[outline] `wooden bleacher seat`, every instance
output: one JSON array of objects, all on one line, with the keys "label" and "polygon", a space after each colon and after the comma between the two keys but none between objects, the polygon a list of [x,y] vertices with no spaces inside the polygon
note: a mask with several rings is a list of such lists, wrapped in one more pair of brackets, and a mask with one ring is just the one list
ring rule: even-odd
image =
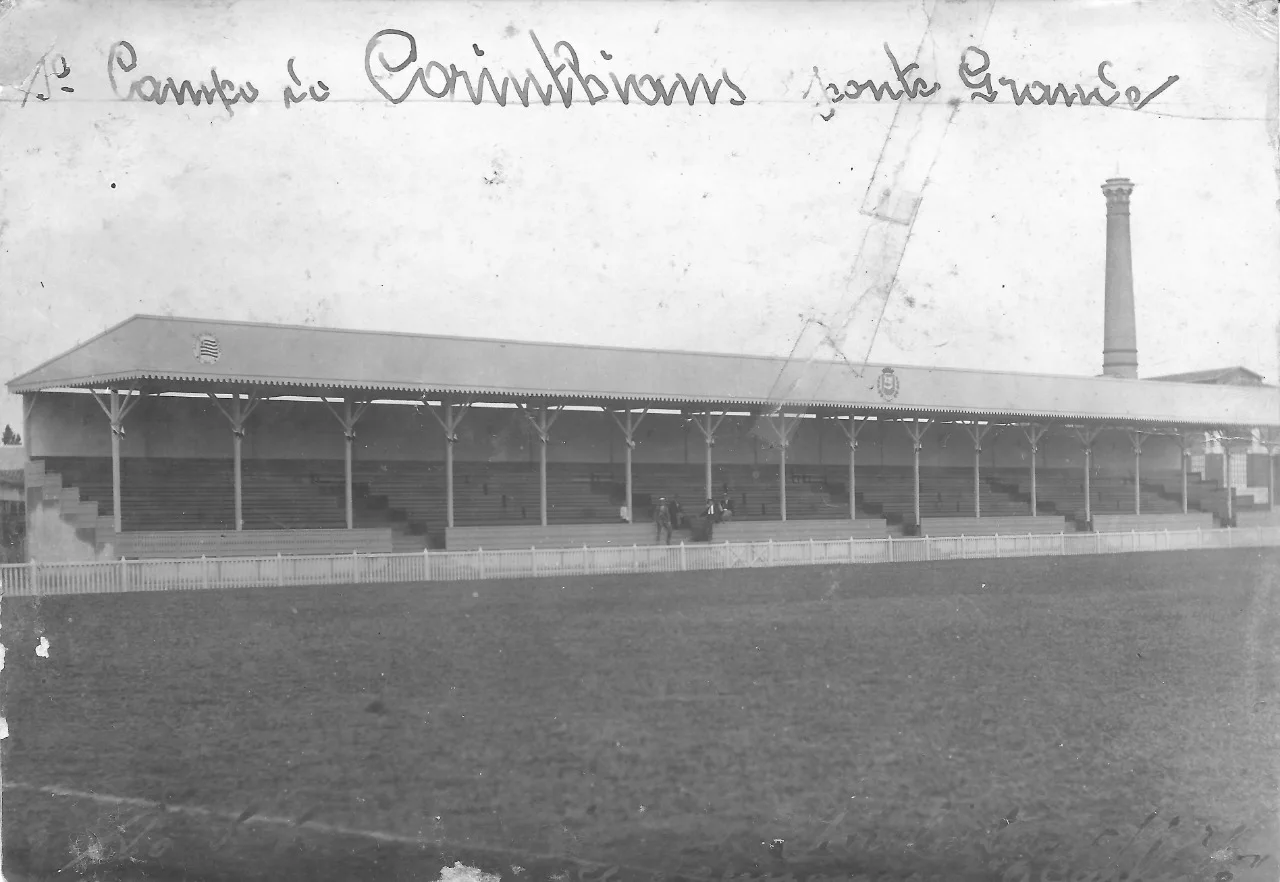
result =
[{"label": "wooden bleacher seat", "polygon": [[1262,508],[1239,512],[1236,516],[1236,526],[1241,527],[1268,526],[1280,526],[1280,511],[1268,508]]},{"label": "wooden bleacher seat", "polygon": [[1054,534],[1066,532],[1076,532],[1074,525],[1061,516],[1028,516],[1020,516],[968,518],[960,517],[926,517],[921,520],[920,536],[955,536]]},{"label": "wooden bleacher seat", "polygon": [[1185,514],[1179,513],[1127,514],[1095,514],[1093,518],[1093,528],[1095,532],[1118,532],[1178,531],[1202,529],[1208,530],[1215,528],[1214,515],[1210,512],[1192,512]]},{"label": "wooden bleacher seat", "polygon": [[[446,551],[485,549],[490,550],[542,548],[568,548],[649,545],[655,544],[655,527],[650,524],[604,524],[529,526],[481,526],[457,527],[446,530]],[[673,534],[673,543],[679,540]]]},{"label": "wooden bleacher seat", "polygon": [[392,530],[385,529],[327,530],[183,531],[153,531],[124,533],[114,536],[114,556],[134,559],[171,559],[207,557],[269,557],[277,554],[291,556],[361,553],[388,553],[392,551]]},{"label": "wooden bleacher seat", "polygon": [[884,538],[893,532],[884,519],[864,518],[846,520],[812,520],[806,519],[791,521],[733,521],[715,525],[712,534],[712,542],[736,542],[787,541],[811,539],[820,540],[846,540],[851,539]]}]

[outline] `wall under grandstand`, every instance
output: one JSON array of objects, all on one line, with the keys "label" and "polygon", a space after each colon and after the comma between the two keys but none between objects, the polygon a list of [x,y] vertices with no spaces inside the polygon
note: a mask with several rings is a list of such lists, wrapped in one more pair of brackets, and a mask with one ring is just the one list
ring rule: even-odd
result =
[{"label": "wall under grandstand", "polygon": [[[209,400],[166,396],[145,401],[129,414],[120,453],[127,458],[231,458],[232,445],[227,420]],[[249,419],[242,452],[246,459],[334,460],[344,457],[343,435],[335,416],[320,402],[264,402]],[[105,415],[91,396],[83,394],[44,394],[36,401],[28,425],[33,457],[110,457],[110,431]],[[389,404],[372,406],[356,427],[355,457],[368,460],[439,461],[444,457],[443,431],[432,415],[421,408]],[[461,462],[537,462],[537,444],[525,418],[513,408],[474,407],[459,427],[455,458]],[[555,422],[547,454],[549,462],[621,463],[626,455],[620,432],[608,416],[598,411],[566,411]],[[634,454],[635,463],[703,463],[706,450],[697,428],[675,414],[649,414],[639,426]],[[805,419],[787,450],[788,465],[842,465],[848,462],[848,446],[841,429],[827,420]],[[716,463],[777,465],[778,450],[752,433],[753,419],[728,416],[719,427],[712,457]],[[903,426],[889,422],[868,426],[859,437],[857,456],[859,466],[909,466],[912,462],[911,444]],[[923,467],[970,467],[974,461],[971,441],[961,427],[938,424],[926,434],[920,460]],[[1019,428],[1007,428],[983,441],[982,463],[985,468],[1012,468],[1029,465],[1029,447]],[[1104,431],[1094,444],[1094,466],[1102,474],[1132,475],[1134,455],[1126,433]],[[1050,433],[1041,440],[1037,465],[1048,468],[1083,468],[1083,455],[1079,442],[1063,433]],[[1173,438],[1152,437],[1143,445],[1143,470],[1179,469],[1179,450]]]}]

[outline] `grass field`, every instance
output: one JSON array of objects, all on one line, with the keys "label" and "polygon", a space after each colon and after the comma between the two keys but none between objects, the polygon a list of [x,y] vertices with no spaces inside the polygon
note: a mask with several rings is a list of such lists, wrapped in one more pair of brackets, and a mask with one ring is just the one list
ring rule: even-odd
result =
[{"label": "grass field", "polygon": [[[1017,879],[1024,867],[1125,868],[1131,877],[1276,879],[1280,673],[1280,552],[1244,550],[613,577],[15,599],[3,601],[5,783],[44,785],[396,833],[493,853],[493,868],[521,864],[520,855],[565,854],[649,870],[906,878],[911,872]],[[5,869],[47,870],[66,850],[19,792],[5,792]],[[419,878],[402,867],[370,878]],[[33,651],[43,635],[49,657]]]}]

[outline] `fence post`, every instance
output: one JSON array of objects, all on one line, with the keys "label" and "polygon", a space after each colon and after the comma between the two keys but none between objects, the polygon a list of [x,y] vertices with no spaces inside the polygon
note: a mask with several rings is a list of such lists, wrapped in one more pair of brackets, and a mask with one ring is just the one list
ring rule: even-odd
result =
[{"label": "fence post", "polygon": [[589,566],[589,552],[586,543],[583,544],[583,554],[582,558],[583,564],[583,575],[589,574],[590,567]]},{"label": "fence post", "polygon": [[926,561],[932,561],[932,555],[933,537],[929,536],[925,536]]},{"label": "fence post", "polygon": [[893,550],[894,546],[893,541],[893,537],[891,534],[887,536],[888,544],[888,560],[890,563],[894,562],[894,554]]},{"label": "fence post", "polygon": [[125,557],[120,557],[120,588],[121,592],[128,592],[127,563]]},{"label": "fence post", "polygon": [[1201,526],[1197,526],[1196,530],[1197,536],[1197,549],[1203,549],[1203,531]]},{"label": "fence post", "polygon": [[[530,550],[531,554],[531,571],[533,576],[537,577],[537,569],[536,546],[531,546]],[[483,569],[481,571],[483,574]]]},{"label": "fence post", "polygon": [[201,555],[201,581],[202,589],[209,589],[208,568],[208,561],[206,555]]},{"label": "fence post", "polygon": [[1233,533],[1232,529],[1229,525],[1226,529],[1227,543],[1228,548],[1233,548]]},{"label": "fence post", "polygon": [[1170,550],[1170,542],[1169,531],[1166,527],[1164,531],[1165,543],[1165,551]]},{"label": "fence post", "polygon": [[355,584],[360,584],[359,563],[358,552],[353,550],[353,577]]},{"label": "fence post", "polygon": [[774,566],[774,552],[773,541],[771,538],[767,540],[767,562],[769,566]]},{"label": "fence post", "polygon": [[680,566],[681,571],[685,571],[687,569],[686,548],[684,541],[682,540],[680,544],[679,554]]},{"label": "fence post", "polygon": [[814,540],[811,536],[808,543],[809,547],[809,560],[810,564],[814,563],[816,558],[815,549],[815,545]]},{"label": "fence post", "polygon": [[997,532],[995,535],[994,533],[995,547],[995,558],[1001,558],[1000,541],[1000,536]]},{"label": "fence post", "polygon": [[851,536],[849,540],[849,563],[855,563],[855,542],[854,537]]},{"label": "fence post", "polygon": [[485,579],[485,561],[483,549],[478,547],[477,552],[478,565],[479,579]]},{"label": "fence post", "polygon": [[1095,538],[1095,554],[1101,554],[1100,532],[1095,530],[1094,534]]},{"label": "fence post", "polygon": [[424,563],[424,581],[431,581],[431,571],[429,549],[424,547],[423,555]]},{"label": "fence post", "polygon": [[633,552],[631,557],[632,571],[635,572],[639,570],[638,555],[638,545],[633,542]]},{"label": "fence post", "polygon": [[284,583],[283,557],[282,553],[277,553],[277,587],[283,587]]}]

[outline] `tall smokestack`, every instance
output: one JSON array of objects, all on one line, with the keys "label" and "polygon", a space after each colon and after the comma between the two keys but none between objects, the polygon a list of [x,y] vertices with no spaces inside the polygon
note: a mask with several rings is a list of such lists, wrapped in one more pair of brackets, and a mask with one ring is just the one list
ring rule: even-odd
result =
[{"label": "tall smokestack", "polygon": [[1128,178],[1109,178],[1102,187],[1107,206],[1107,233],[1103,367],[1104,377],[1137,378],[1137,350],[1130,235],[1130,219],[1129,198],[1135,186]]}]

